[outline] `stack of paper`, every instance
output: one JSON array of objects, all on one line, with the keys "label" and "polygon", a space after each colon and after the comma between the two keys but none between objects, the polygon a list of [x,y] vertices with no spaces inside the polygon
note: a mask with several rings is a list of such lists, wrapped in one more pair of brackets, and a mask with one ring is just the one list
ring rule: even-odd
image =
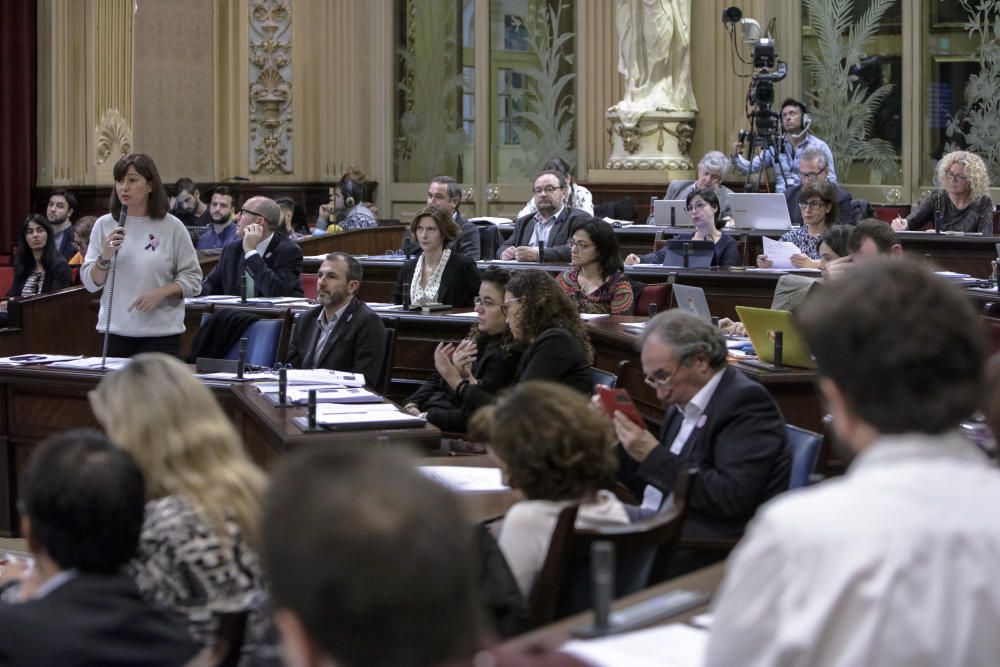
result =
[{"label": "stack of paper", "polygon": [[[102,357],[81,357],[66,361],[53,362],[50,366],[54,367],[78,370],[100,370],[102,367]],[[121,358],[107,357],[105,368],[113,370],[123,368],[132,361],[128,358]]]},{"label": "stack of paper", "polygon": [[703,664],[709,635],[707,631],[681,624],[671,624],[629,633],[582,641],[570,641],[560,649],[598,667],[695,667]]},{"label": "stack of paper", "polygon": [[587,321],[609,317],[611,315],[604,313],[581,313],[580,316],[584,321]]},{"label": "stack of paper", "polygon": [[[423,426],[425,419],[403,412],[393,405],[385,403],[360,405],[333,405],[325,404],[317,406],[317,425],[333,430],[344,429],[418,427]],[[305,423],[305,418],[294,418],[300,424]]]},{"label": "stack of paper", "polygon": [[[304,404],[308,402],[308,395],[310,390],[316,391],[316,403],[381,403],[383,399],[380,395],[362,388],[309,388],[295,387],[287,389],[287,397],[290,402],[297,404]],[[271,395],[272,391],[267,393]]]},{"label": "stack of paper", "polygon": [[6,357],[0,357],[0,365],[11,366],[16,366],[32,364],[48,364],[56,362],[65,362],[80,359],[83,355],[60,355],[38,354],[23,354]]},{"label": "stack of paper", "polygon": [[449,466],[422,466],[418,469],[425,475],[436,482],[458,493],[483,493],[508,491],[509,487],[502,482],[501,468],[481,467]]},{"label": "stack of paper", "polygon": [[763,247],[763,253],[774,265],[770,268],[787,270],[795,268],[791,261],[791,256],[797,254],[802,254],[801,250],[793,243],[774,240],[765,236],[762,237]]}]

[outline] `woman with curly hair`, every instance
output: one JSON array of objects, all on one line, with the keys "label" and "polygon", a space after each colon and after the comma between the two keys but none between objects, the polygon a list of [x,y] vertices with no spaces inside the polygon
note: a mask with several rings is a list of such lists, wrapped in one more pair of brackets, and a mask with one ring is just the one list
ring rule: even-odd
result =
[{"label": "woman with curly hair", "polygon": [[617,461],[609,445],[614,439],[610,421],[603,412],[591,409],[586,398],[562,385],[543,381],[532,381],[518,385],[501,397],[495,406],[484,408],[473,417],[473,431],[486,439],[501,465],[507,483],[526,497],[508,510],[501,527],[498,542],[523,595],[529,598],[545,559],[559,513],[570,504],[580,503],[575,527],[589,528],[630,522],[625,508],[611,492],[602,489],[614,483]]},{"label": "woman with curly hair", "polygon": [[587,217],[575,221],[570,229],[571,269],[563,272],[557,277],[558,284],[577,304],[581,313],[630,314],[633,307],[633,294],[630,282],[626,279],[619,253],[618,241],[611,225],[597,218]]},{"label": "woman with curly hair", "polygon": [[[553,277],[543,271],[533,269],[515,272],[507,284],[504,299],[500,307],[515,342],[524,348],[517,366],[515,375],[518,382],[537,379],[559,382],[589,396],[592,389],[591,363],[593,358],[593,349],[586,331],[583,327],[576,305],[560,288]],[[496,397],[481,386],[466,386],[463,397],[471,408],[475,409],[493,402]]]},{"label": "woman with curly hair", "polygon": [[514,343],[501,309],[507,284],[512,276],[507,270],[492,266],[483,271],[479,294],[475,299],[476,323],[466,338],[457,345],[441,343],[436,348],[434,358],[437,374],[423,384],[404,404],[404,410],[415,415],[423,414],[428,421],[444,431],[462,432],[466,430],[467,422],[474,409],[464,400],[469,387],[477,387],[491,395],[514,382],[520,350]]},{"label": "woman with curly hair", "polygon": [[135,459],[146,481],[147,503],[139,547],[128,569],[144,597],[156,606],[172,611],[184,619],[191,635],[206,647],[214,642],[220,613],[251,610],[250,625],[251,638],[259,637],[265,623],[257,608],[263,584],[259,554],[260,499],[266,484],[264,473],[248,458],[238,434],[210,391],[178,359],[159,353],[145,353],[135,356],[129,365],[105,378],[90,395],[93,412],[109,436]]},{"label": "woman with curly hair", "polygon": [[992,218],[994,206],[988,192],[989,178],[987,169],[981,157],[966,151],[953,151],[943,156],[937,166],[937,181],[944,188],[931,191],[918,204],[915,211],[905,218],[897,217],[891,224],[896,231],[910,231],[919,230],[929,225],[936,231],[978,232],[987,235],[992,235]]}]

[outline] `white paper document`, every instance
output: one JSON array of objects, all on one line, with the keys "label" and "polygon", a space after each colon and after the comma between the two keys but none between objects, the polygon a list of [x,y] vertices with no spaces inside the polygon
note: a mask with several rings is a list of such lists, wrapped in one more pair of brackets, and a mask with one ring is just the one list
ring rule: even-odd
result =
[{"label": "white paper document", "polygon": [[425,423],[424,419],[401,411],[397,409],[387,410],[379,408],[367,410],[345,411],[332,411],[324,408],[331,406],[317,406],[317,425],[346,428],[355,427],[416,427],[421,426]]},{"label": "white paper document", "polygon": [[630,633],[589,640],[576,640],[568,642],[560,650],[582,659],[595,667],[699,667],[704,663],[709,632],[683,624],[671,624],[664,626],[658,626]]},{"label": "white paper document", "polygon": [[[343,387],[363,387],[366,382],[363,374],[323,369],[287,369],[286,376],[288,386]],[[245,373],[243,378],[260,383],[255,385],[264,393],[278,392],[277,382],[279,375],[277,371],[264,371],[266,372]],[[208,377],[222,376],[231,377],[233,374],[212,374]]]},{"label": "white paper document", "polygon": [[449,317],[470,319],[474,319],[478,318],[478,314],[475,312],[463,312],[459,313],[449,313],[444,316]]},{"label": "white paper document", "polygon": [[[102,357],[81,357],[69,361],[53,362],[50,366],[68,369],[83,370],[98,370],[102,368]],[[107,357],[105,368],[113,370],[123,368],[131,362],[131,358],[121,358]]]},{"label": "white paper document", "polygon": [[[316,389],[316,403],[381,403],[383,398],[379,395],[362,388],[337,388],[333,389]],[[309,389],[296,387],[288,389],[287,394],[288,400],[294,403],[307,403]]]},{"label": "white paper document", "polygon": [[56,362],[63,362],[75,360],[82,358],[82,355],[55,355],[35,353],[29,353],[25,354],[17,355],[6,357],[0,357],[0,365],[9,366],[16,366],[32,364],[48,364]]},{"label": "white paper document", "polygon": [[604,318],[610,317],[610,315],[605,313],[581,313],[580,316],[582,320],[587,321]]},{"label": "white paper document", "polygon": [[483,222],[495,225],[508,225],[514,223],[510,219],[498,217],[491,217],[485,216],[483,217],[478,217],[469,219],[469,221],[475,223],[479,222]]},{"label": "white paper document", "polygon": [[763,253],[774,265],[770,268],[779,269],[791,269],[795,268],[791,262],[791,256],[797,254],[802,254],[801,250],[793,243],[774,240],[765,236],[762,237],[763,249]]},{"label": "white paper document", "polygon": [[502,484],[501,468],[453,466],[422,466],[418,469],[425,475],[436,482],[458,493],[476,493],[499,492],[509,490],[509,486]]}]

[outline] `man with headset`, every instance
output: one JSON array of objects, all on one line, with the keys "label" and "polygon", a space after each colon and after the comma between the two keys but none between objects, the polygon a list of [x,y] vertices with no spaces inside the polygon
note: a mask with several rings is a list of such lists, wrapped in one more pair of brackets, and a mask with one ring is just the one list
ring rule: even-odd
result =
[{"label": "man with headset", "polygon": [[826,143],[809,132],[811,121],[805,104],[792,98],[787,98],[780,107],[783,134],[779,142],[780,149],[777,153],[773,146],[766,147],[750,162],[740,154],[742,142],[733,143],[730,155],[735,169],[742,173],[752,173],[768,167],[774,167],[775,192],[784,193],[786,189],[801,184],[799,161],[803,150],[814,147],[820,149],[826,154],[829,171],[827,178],[832,184],[837,182],[832,152]]}]

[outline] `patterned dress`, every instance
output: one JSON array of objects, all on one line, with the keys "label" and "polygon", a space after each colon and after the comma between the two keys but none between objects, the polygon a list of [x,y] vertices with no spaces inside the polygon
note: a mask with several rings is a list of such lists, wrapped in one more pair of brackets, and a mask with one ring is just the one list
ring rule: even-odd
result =
[{"label": "patterned dress", "polygon": [[794,243],[800,250],[805,255],[811,259],[818,260],[820,259],[818,246],[820,242],[820,237],[810,235],[806,226],[802,225],[787,232],[780,237],[780,241]]},{"label": "patterned dress", "polygon": [[577,303],[581,313],[606,314],[630,314],[633,308],[633,293],[631,285],[622,271],[616,271],[596,290],[589,294],[585,293],[579,282],[579,269],[572,269],[562,272],[557,278],[558,285]]}]

